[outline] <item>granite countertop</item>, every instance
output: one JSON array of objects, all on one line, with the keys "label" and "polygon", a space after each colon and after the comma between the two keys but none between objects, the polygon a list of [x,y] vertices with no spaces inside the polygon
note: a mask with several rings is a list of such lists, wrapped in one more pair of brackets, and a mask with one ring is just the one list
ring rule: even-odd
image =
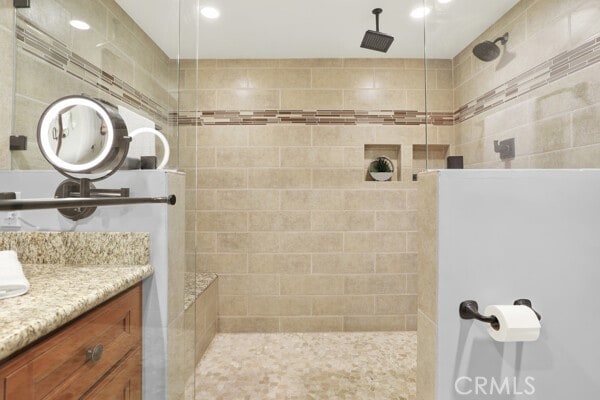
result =
[{"label": "granite countertop", "polygon": [[202,293],[217,279],[217,274],[213,273],[199,273],[185,272],[184,301],[184,310],[187,310]]},{"label": "granite countertop", "polygon": [[99,265],[25,264],[23,270],[31,285],[30,291],[22,296],[0,300],[0,362],[12,354],[51,332],[153,274],[153,268],[149,265]]}]

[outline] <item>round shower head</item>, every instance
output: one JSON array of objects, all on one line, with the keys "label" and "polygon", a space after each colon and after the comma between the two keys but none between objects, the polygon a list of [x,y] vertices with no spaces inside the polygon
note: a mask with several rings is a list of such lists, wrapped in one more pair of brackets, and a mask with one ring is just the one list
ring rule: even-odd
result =
[{"label": "round shower head", "polygon": [[494,42],[489,41],[485,41],[476,45],[473,49],[473,54],[478,58],[483,61],[488,62],[493,60],[497,58],[500,54],[501,50],[496,43],[499,42],[503,45],[507,44],[508,38],[508,32],[506,34],[494,40]]},{"label": "round shower head", "polygon": [[489,41],[485,41],[478,44],[473,48],[473,54],[478,58],[483,61],[487,62],[491,61],[495,59],[499,56],[500,52],[500,48],[495,44]]}]

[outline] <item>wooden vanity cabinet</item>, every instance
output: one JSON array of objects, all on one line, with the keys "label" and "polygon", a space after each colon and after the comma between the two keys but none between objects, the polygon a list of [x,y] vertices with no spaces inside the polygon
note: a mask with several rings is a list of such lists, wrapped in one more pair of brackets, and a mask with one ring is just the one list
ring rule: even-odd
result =
[{"label": "wooden vanity cabinet", "polygon": [[0,400],[24,400],[117,399],[130,400],[141,399],[141,283],[114,297],[65,326],[43,338],[25,350],[0,365]]}]

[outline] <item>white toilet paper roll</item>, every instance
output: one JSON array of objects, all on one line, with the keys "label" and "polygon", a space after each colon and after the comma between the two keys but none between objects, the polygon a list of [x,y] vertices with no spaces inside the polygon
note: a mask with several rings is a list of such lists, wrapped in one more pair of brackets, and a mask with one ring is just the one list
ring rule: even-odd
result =
[{"label": "white toilet paper roll", "polygon": [[500,342],[520,342],[535,341],[539,338],[541,326],[539,321],[536,315],[532,309],[523,305],[491,305],[485,308],[484,315],[494,315],[498,320],[500,325],[498,331],[490,326],[487,331],[493,339]]}]

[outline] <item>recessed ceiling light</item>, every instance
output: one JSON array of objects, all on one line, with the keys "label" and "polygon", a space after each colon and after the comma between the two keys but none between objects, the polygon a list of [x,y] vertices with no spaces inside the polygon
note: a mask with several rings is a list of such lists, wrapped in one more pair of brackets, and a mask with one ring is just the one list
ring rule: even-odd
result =
[{"label": "recessed ceiling light", "polygon": [[88,30],[90,29],[90,25],[83,21],[79,20],[71,20],[70,23],[71,26],[77,29],[82,30]]},{"label": "recessed ceiling light", "polygon": [[445,4],[450,2],[453,0],[439,0],[437,1],[441,4]]},{"label": "recessed ceiling light", "polygon": [[219,10],[213,7],[203,7],[200,11],[203,16],[210,19],[215,19],[219,18],[220,14]]},{"label": "recessed ceiling light", "polygon": [[430,7],[424,6],[420,6],[422,7],[417,7],[412,10],[410,14],[411,18],[423,18],[428,15],[431,11]]}]

